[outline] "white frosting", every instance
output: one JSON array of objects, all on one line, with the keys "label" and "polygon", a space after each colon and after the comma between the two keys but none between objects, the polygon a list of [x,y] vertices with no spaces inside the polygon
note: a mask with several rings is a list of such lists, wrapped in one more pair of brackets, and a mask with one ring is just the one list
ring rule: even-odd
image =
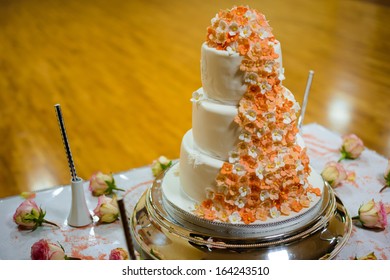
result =
[{"label": "white frosting", "polygon": [[[247,87],[244,83],[244,72],[240,70],[240,67],[243,57],[236,53],[231,53],[227,51],[219,50],[210,47],[204,42],[201,49],[201,76],[203,89],[208,98],[216,100],[226,104],[237,105],[242,96],[246,91]],[[277,60],[279,67],[280,79],[283,80],[282,57],[280,43],[277,41],[274,45],[274,50],[279,56]]]},{"label": "white frosting", "polygon": [[196,201],[201,201],[205,199],[206,195],[205,188],[215,185],[215,179],[219,171],[223,164],[223,161],[214,158],[202,153],[197,147],[193,140],[192,130],[190,130],[183,136],[180,155],[180,180],[183,191],[190,197]]},{"label": "white frosting", "polygon": [[[204,99],[193,103],[192,122],[192,127],[194,140],[199,149],[209,155],[227,161],[229,152],[232,151],[237,143],[241,130],[238,124],[233,121],[238,112],[237,106],[217,103],[207,99]],[[199,94],[203,94],[203,89],[201,88],[195,93]]]}]

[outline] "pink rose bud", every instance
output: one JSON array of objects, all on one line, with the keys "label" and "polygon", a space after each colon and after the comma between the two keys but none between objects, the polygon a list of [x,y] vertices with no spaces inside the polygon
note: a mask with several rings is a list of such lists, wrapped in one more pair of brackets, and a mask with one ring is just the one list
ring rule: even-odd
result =
[{"label": "pink rose bud", "polygon": [[372,198],[372,200],[361,206],[358,211],[358,216],[352,218],[355,220],[359,220],[364,227],[370,228],[374,228],[383,229],[386,227],[387,223],[387,215],[385,206],[381,201],[377,204]]},{"label": "pink rose bud", "polygon": [[151,166],[152,172],[155,177],[156,177],[166,170],[167,169],[172,165],[172,161],[165,157],[165,156],[161,156],[156,160],[154,160]]},{"label": "pink rose bud", "polygon": [[385,179],[386,177],[390,186],[390,160],[389,158],[387,165],[387,166],[384,172],[385,176]]},{"label": "pink rose bud", "polygon": [[388,163],[386,168],[384,172],[384,175],[385,183],[383,187],[380,191],[381,192],[387,188],[389,188],[390,186],[390,160],[388,160]]},{"label": "pink rose bud", "polygon": [[343,141],[342,146],[340,150],[342,155],[340,159],[338,160],[340,161],[344,159],[354,159],[358,158],[365,148],[362,140],[354,134],[351,134],[343,136]]},{"label": "pink rose bud", "polygon": [[127,251],[122,248],[116,248],[112,250],[111,251],[109,256],[109,260],[129,260],[129,256]]},{"label": "pink rose bud", "polygon": [[328,162],[325,166],[321,174],[324,180],[329,183],[332,187],[335,187],[339,185],[342,181],[347,179],[347,174],[342,164],[332,161],[333,162]]},{"label": "pink rose bud", "polygon": [[41,239],[32,245],[31,250],[31,259],[34,260],[62,260],[66,259],[66,256],[64,250],[60,245],[53,243],[49,242],[45,239]]},{"label": "pink rose bud", "polygon": [[105,195],[101,195],[98,199],[98,203],[95,209],[94,210],[95,215],[99,217],[100,222],[105,223],[111,223],[117,220],[119,216],[119,210],[116,199],[114,198],[106,197]]},{"label": "pink rose bud", "polygon": [[57,226],[57,225],[44,219],[46,212],[41,209],[37,205],[33,199],[27,199],[21,203],[14,213],[13,218],[14,222],[22,228],[25,229],[30,229],[34,230],[38,227],[42,225],[43,223],[47,223],[52,225]]},{"label": "pink rose bud", "polygon": [[100,172],[94,173],[90,179],[89,188],[89,189],[92,193],[93,196],[99,196],[104,194],[107,195],[112,194],[113,190],[117,190],[123,191],[125,190],[117,188],[115,181],[112,174],[107,175],[99,171]]}]

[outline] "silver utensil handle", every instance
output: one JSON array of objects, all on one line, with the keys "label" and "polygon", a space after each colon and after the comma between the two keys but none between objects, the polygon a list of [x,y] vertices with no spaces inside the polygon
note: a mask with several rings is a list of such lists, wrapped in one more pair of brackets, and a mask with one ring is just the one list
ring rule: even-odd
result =
[{"label": "silver utensil handle", "polygon": [[310,70],[307,82],[303,100],[302,102],[302,106],[300,115],[298,119],[298,123],[297,125],[300,132],[302,128],[303,121],[305,114],[308,101],[308,98],[311,86],[314,73],[314,71],[312,70]]},{"label": "silver utensil handle", "polygon": [[77,176],[71,151],[70,147],[65,128],[65,126],[61,110],[60,104],[56,104],[55,107],[58,120],[61,133],[65,150],[68,161],[69,166],[71,175],[73,181],[77,181]]}]

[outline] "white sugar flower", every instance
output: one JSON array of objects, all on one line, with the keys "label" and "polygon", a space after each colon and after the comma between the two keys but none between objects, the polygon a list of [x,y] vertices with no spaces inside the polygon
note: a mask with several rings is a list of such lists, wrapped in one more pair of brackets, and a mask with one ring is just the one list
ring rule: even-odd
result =
[{"label": "white sugar flower", "polygon": [[273,131],[272,134],[272,139],[274,142],[278,142],[282,141],[283,137],[283,131],[279,129],[277,129]]},{"label": "white sugar flower", "polygon": [[248,150],[248,155],[253,158],[256,159],[258,157],[259,153],[259,149],[255,146],[251,146]]},{"label": "white sugar flower", "polygon": [[263,201],[264,201],[269,198],[269,192],[265,190],[262,190],[260,193],[260,200]]},{"label": "white sugar flower", "polygon": [[231,223],[239,223],[241,221],[241,217],[239,213],[236,211],[232,213],[229,217],[230,218],[228,218]]},{"label": "white sugar flower", "polygon": [[222,31],[218,32],[216,34],[215,42],[221,44],[225,43],[227,38],[226,35],[226,33]]},{"label": "white sugar flower", "polygon": [[245,112],[245,116],[248,120],[252,122],[256,120],[257,116],[257,115],[256,111],[255,111],[251,109],[250,109]]},{"label": "white sugar flower", "polygon": [[311,202],[315,200],[316,196],[314,193],[310,192],[308,192],[307,195],[308,198]]},{"label": "white sugar flower", "polygon": [[269,82],[265,79],[264,78],[260,84],[260,89],[262,94],[266,93],[266,92],[271,90],[272,88],[272,86],[268,83]]},{"label": "white sugar flower", "polygon": [[263,29],[260,31],[260,37],[261,39],[265,39],[269,37],[270,35],[270,34],[267,30]]},{"label": "white sugar flower", "polygon": [[211,25],[213,26],[217,26],[219,22],[220,18],[219,20],[219,16],[217,13],[215,17],[211,19]]},{"label": "white sugar flower", "polygon": [[229,55],[232,55],[237,53],[238,44],[235,40],[234,42],[231,42],[229,46],[226,48],[226,52],[227,51]]},{"label": "white sugar flower", "polygon": [[267,60],[264,66],[264,70],[269,73],[271,73],[273,71],[273,67],[275,62],[272,60]]},{"label": "white sugar flower", "polygon": [[274,161],[275,165],[275,169],[276,168],[284,167],[285,165],[284,158],[283,160],[283,156],[284,155],[280,154],[276,157],[275,157]]},{"label": "white sugar flower", "polygon": [[249,21],[255,21],[257,18],[255,13],[250,10],[247,10],[245,14],[244,15],[248,20]]},{"label": "white sugar flower", "polygon": [[283,123],[286,124],[290,124],[292,122],[290,113],[289,112],[285,112],[284,114],[283,112]]},{"label": "white sugar flower", "polygon": [[256,131],[256,134],[258,138],[261,138],[264,134],[264,130],[262,129],[260,129]]},{"label": "white sugar flower", "polygon": [[289,101],[295,102],[295,100],[294,96],[289,90],[285,89],[283,91],[283,96]]},{"label": "white sugar flower", "polygon": [[228,25],[226,21],[222,20],[220,20],[218,26],[218,28],[217,29],[221,31],[226,32],[228,29]]},{"label": "white sugar flower", "polygon": [[279,80],[281,81],[285,80],[284,69],[285,68],[281,68],[278,76]]},{"label": "white sugar flower", "polygon": [[245,166],[244,166],[241,164],[237,163],[233,165],[233,171],[232,169],[233,174],[235,174],[239,176],[244,176],[246,173]]},{"label": "white sugar flower", "polygon": [[245,206],[245,202],[246,203],[244,198],[243,197],[239,197],[235,200],[234,204],[239,208],[243,208]]},{"label": "white sugar flower", "polygon": [[238,33],[240,32],[239,26],[236,22],[232,22],[229,26],[229,34],[230,36],[234,36]]},{"label": "white sugar flower", "polygon": [[264,173],[263,175],[264,171],[264,168],[261,164],[256,168],[255,173],[256,171],[256,175],[261,181],[264,177]]},{"label": "white sugar flower", "polygon": [[263,117],[267,119],[267,121],[271,123],[276,122],[276,117],[274,112],[266,112],[268,113],[263,113]]},{"label": "white sugar flower", "polygon": [[241,133],[239,137],[239,139],[247,143],[249,143],[251,140],[251,134],[247,131],[245,131]]},{"label": "white sugar flower", "polygon": [[272,207],[270,210],[270,216],[273,218],[278,218],[280,215],[280,211],[277,211],[279,210],[275,207]]},{"label": "white sugar flower", "polygon": [[293,107],[292,105],[292,109],[296,112],[298,112],[300,110],[300,106],[298,102],[294,102]]},{"label": "white sugar flower", "polygon": [[241,197],[245,197],[246,195],[250,193],[250,188],[247,186],[243,186],[239,188],[239,192]]},{"label": "white sugar flower", "polygon": [[300,171],[304,170],[304,167],[301,160],[297,160],[296,165],[296,171]]},{"label": "white sugar flower", "polygon": [[246,26],[241,29],[239,34],[241,38],[248,38],[250,36],[252,32],[250,27],[248,26]]},{"label": "white sugar flower", "polygon": [[303,173],[298,176],[298,177],[300,181],[299,183],[302,185],[306,184],[305,183],[305,174]]},{"label": "white sugar flower", "polygon": [[254,72],[247,72],[245,75],[244,79],[245,83],[253,84],[257,84],[258,76],[258,74]]},{"label": "white sugar flower", "polygon": [[236,151],[233,151],[229,152],[229,163],[234,163],[238,162],[239,158],[239,153]]},{"label": "white sugar flower", "polygon": [[204,94],[197,91],[195,91],[194,93],[193,91],[192,98],[190,100],[191,102],[196,103],[197,103],[203,100],[204,98]]}]

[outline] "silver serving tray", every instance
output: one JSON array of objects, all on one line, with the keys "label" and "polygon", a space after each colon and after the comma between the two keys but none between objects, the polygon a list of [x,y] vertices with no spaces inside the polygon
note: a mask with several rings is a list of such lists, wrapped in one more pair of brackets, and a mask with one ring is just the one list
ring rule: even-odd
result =
[{"label": "silver serving tray", "polygon": [[282,233],[271,233],[266,236],[247,235],[243,236],[237,234],[227,235],[217,231],[213,232],[199,226],[175,220],[166,210],[164,206],[161,185],[164,175],[163,173],[142,196],[136,205],[131,218],[130,229],[135,246],[142,259],[187,260],[216,259],[257,259],[261,260],[276,259],[303,259],[333,259],[345,244],[350,236],[352,228],[352,221],[346,209],[328,184],[324,183],[324,196],[319,213],[309,222]]}]

